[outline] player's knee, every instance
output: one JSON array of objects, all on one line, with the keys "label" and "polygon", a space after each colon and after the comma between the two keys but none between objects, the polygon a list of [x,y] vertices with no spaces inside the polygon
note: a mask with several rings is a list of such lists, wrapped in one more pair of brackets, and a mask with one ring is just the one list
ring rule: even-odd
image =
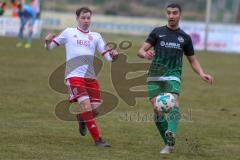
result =
[{"label": "player's knee", "polygon": [[92,103],[91,106],[93,110],[94,117],[98,116],[100,112],[99,113],[99,108],[101,104],[102,103]]},{"label": "player's knee", "polygon": [[164,112],[160,111],[155,107],[153,107],[153,110],[155,114],[160,116],[164,114]]},{"label": "player's knee", "polygon": [[80,107],[81,112],[93,111],[92,110],[91,105],[87,104],[82,104],[84,103],[80,104],[81,109]]},{"label": "player's knee", "polygon": [[150,101],[153,107],[154,113],[157,115],[161,115],[162,113],[162,111],[159,111],[156,106],[156,97],[155,97],[151,99],[150,100]]},{"label": "player's knee", "polygon": [[83,112],[91,111],[92,109],[89,99],[86,99],[84,100],[80,98],[79,97],[78,102],[80,105],[80,111]]}]

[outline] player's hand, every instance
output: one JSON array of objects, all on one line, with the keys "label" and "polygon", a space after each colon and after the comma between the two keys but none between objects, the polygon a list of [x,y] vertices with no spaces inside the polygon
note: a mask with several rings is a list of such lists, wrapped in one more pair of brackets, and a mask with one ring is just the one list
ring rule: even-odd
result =
[{"label": "player's hand", "polygon": [[52,40],[55,36],[51,33],[48,33],[46,37],[45,35],[45,41],[48,42]]},{"label": "player's hand", "polygon": [[111,50],[110,52],[109,50],[109,53],[112,59],[112,61],[115,61],[118,57],[119,53],[115,50]]},{"label": "player's hand", "polygon": [[200,75],[201,79],[211,84],[213,84],[214,79],[211,75],[203,73],[203,74]]},{"label": "player's hand", "polygon": [[45,42],[44,47],[48,50],[50,50],[49,45],[55,36],[56,35],[51,34],[53,33],[48,33],[45,37]]},{"label": "player's hand", "polygon": [[147,50],[149,51],[146,51],[144,55],[143,55],[145,59],[152,60],[154,56],[154,52],[151,50]]}]

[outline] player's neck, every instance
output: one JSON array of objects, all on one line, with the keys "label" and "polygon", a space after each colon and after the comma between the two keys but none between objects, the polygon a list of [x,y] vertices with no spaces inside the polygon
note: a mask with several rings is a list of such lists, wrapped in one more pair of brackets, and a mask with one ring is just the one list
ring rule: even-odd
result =
[{"label": "player's neck", "polygon": [[167,27],[171,30],[178,30],[179,29],[179,25],[172,26],[168,24],[167,23]]},{"label": "player's neck", "polygon": [[78,27],[77,26],[78,30],[84,33],[88,33],[89,32],[89,28],[85,29],[79,26]]}]

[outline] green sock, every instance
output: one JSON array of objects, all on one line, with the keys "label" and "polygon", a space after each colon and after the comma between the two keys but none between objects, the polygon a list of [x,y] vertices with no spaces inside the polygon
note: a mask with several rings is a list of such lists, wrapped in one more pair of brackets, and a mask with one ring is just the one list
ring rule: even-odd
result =
[{"label": "green sock", "polygon": [[154,117],[155,125],[156,125],[163,140],[166,145],[168,144],[167,140],[165,136],[165,133],[168,128],[168,124],[166,118],[165,119],[165,115],[163,112],[162,115],[157,115],[155,112]]},{"label": "green sock", "polygon": [[181,117],[179,109],[180,108],[176,106],[174,107],[170,110],[170,111],[168,115],[168,130],[170,131],[175,135],[176,135],[176,131],[179,123],[179,121]]}]

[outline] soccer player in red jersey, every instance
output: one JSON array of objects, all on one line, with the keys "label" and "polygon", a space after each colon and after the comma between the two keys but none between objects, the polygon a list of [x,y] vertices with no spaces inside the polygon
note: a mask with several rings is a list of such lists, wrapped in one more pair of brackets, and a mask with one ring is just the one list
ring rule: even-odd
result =
[{"label": "soccer player in red jersey", "polygon": [[96,50],[101,53],[104,58],[109,61],[113,61],[117,59],[118,55],[117,50],[112,50],[107,47],[106,46],[105,42],[100,34],[96,32],[91,32],[89,29],[91,22],[92,11],[88,7],[84,7],[76,10],[76,19],[79,26],[72,28],[67,28],[60,33],[59,35],[55,36],[50,33],[45,37],[45,47],[50,50],[64,43],[66,50],[66,64],[65,77],[66,83],[68,87],[69,97],[69,102],[78,102],[81,109],[81,113],[77,114],[77,118],[79,123],[79,130],[81,135],[86,135],[86,127],[91,135],[96,145],[100,147],[110,147],[110,145],[103,141],[101,137],[95,120],[93,116],[99,112],[97,110],[101,103],[100,90],[98,82],[96,79],[93,63],[94,57]]}]

